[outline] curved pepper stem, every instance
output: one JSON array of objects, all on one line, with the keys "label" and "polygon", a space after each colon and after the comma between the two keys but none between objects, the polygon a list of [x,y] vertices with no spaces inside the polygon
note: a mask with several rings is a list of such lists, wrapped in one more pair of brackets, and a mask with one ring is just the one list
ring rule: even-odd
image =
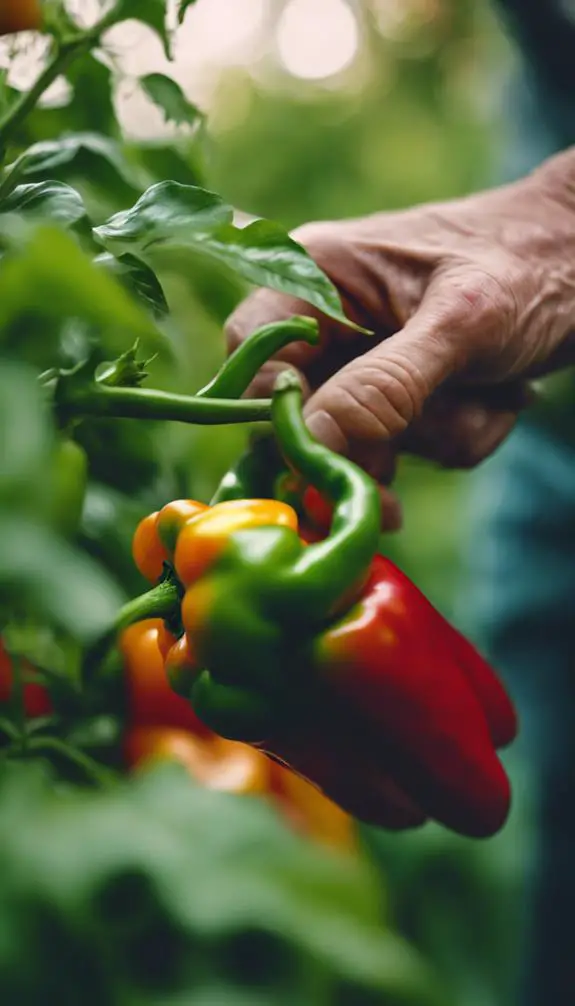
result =
[{"label": "curved pepper stem", "polygon": [[291,343],[301,340],[313,346],[319,343],[319,325],[314,319],[302,316],[295,316],[288,320],[269,324],[254,331],[232,354],[209,384],[196,393],[195,398],[240,398],[261,368],[271,357]]},{"label": "curved pepper stem", "polygon": [[272,404],[272,423],[282,454],[292,470],[314,486],[331,502],[334,508],[331,530],[327,538],[304,549],[301,555],[281,578],[280,593],[285,585],[299,617],[307,612],[314,621],[331,616],[344,598],[349,601],[350,593],[362,586],[373,558],[378,551],[381,528],[381,507],[379,493],[374,482],[352,462],[330,451],[311,436],[303,418],[301,385],[295,371],[283,371],[277,379]]}]

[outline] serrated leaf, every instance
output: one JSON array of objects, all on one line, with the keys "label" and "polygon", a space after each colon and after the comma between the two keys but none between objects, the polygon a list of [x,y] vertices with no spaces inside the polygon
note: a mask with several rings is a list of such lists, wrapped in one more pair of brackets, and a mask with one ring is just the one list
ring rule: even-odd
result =
[{"label": "serrated leaf", "polygon": [[28,235],[19,247],[14,247],[0,262],[0,332],[14,320],[35,312],[41,317],[62,319],[77,318],[101,328],[104,343],[117,346],[119,333],[122,333],[122,344],[137,337],[156,343],[161,340],[160,334],[149,316],[129,295],[115,278],[93,264],[70,236],[55,227],[42,225]]},{"label": "serrated leaf", "polygon": [[158,319],[168,316],[169,310],[163,289],[157,276],[149,266],[134,255],[126,254],[116,257],[109,253],[103,253],[94,260],[95,264],[104,268],[114,275],[140,300],[148,307]]},{"label": "serrated leaf", "polygon": [[70,227],[87,216],[86,211],[82,198],[78,192],[70,186],[57,181],[45,181],[45,182],[25,184],[17,186],[7,197],[0,202],[0,213],[15,213],[37,217],[49,217],[53,222],[65,227]]},{"label": "serrated leaf", "polygon": [[183,124],[193,127],[197,126],[202,120],[203,116],[199,109],[189,101],[178,83],[168,76],[158,73],[153,73],[140,78],[140,85],[147,95],[162,112],[166,121],[179,125]]},{"label": "serrated leaf", "polygon": [[190,7],[196,3],[196,0],[180,0],[178,7],[178,23],[179,25],[183,24],[184,19],[187,12]]},{"label": "serrated leaf", "polygon": [[9,169],[17,168],[21,177],[29,177],[49,174],[60,168],[73,164],[79,156],[86,153],[106,161],[126,183],[133,187],[139,187],[140,177],[136,169],[124,157],[118,143],[109,137],[90,132],[78,132],[62,136],[55,140],[45,140],[34,144],[21,154]]},{"label": "serrated leaf", "polygon": [[116,8],[117,21],[135,19],[147,25],[157,34],[161,41],[167,58],[172,60],[172,39],[166,23],[166,0],[120,0]]},{"label": "serrated leaf", "polygon": [[208,255],[253,284],[264,286],[299,297],[325,314],[351,327],[356,327],[345,317],[337,289],[311,257],[278,223],[259,219],[241,229],[233,225],[233,210],[215,194],[201,188],[165,181],[149,189],[131,209],[115,215],[93,232],[106,247],[117,252],[135,251],[150,262],[158,250],[176,249],[178,254],[171,258],[184,272],[189,271],[190,263],[186,256],[186,249]]}]

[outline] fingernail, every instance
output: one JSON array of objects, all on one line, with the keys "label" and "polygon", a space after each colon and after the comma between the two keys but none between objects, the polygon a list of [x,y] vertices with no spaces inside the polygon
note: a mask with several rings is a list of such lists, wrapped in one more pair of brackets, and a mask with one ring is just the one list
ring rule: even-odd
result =
[{"label": "fingernail", "polygon": [[346,438],[339,426],[332,416],[324,410],[318,410],[305,417],[307,426],[312,436],[334,452],[344,455],[348,452],[348,443]]}]

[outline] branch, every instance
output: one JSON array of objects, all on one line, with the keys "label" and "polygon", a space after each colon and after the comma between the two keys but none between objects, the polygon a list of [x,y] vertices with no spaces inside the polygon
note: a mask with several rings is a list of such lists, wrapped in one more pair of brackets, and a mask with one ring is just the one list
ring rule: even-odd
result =
[{"label": "branch", "polygon": [[88,415],[112,418],[130,418],[181,422],[202,425],[221,425],[248,422],[269,422],[271,414],[271,403],[270,399],[254,400],[236,400],[201,398],[149,389],[116,387],[108,386],[95,382],[88,386],[74,386],[62,381],[56,394],[56,407],[63,421]]},{"label": "branch", "polygon": [[59,76],[64,73],[75,60],[91,50],[99,42],[101,34],[116,22],[116,12],[113,8],[93,26],[57,44],[56,51],[53,57],[44,68],[31,88],[19,97],[0,120],[0,158],[4,158],[7,146],[13,136],[27,116],[36,106],[42,96]]}]

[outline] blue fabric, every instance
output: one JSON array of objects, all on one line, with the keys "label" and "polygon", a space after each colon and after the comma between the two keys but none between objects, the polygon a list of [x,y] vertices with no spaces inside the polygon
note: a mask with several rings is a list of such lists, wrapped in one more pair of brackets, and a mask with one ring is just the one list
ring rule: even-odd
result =
[{"label": "blue fabric", "polygon": [[[527,772],[535,805],[536,843],[533,874],[524,878],[528,926],[517,1006],[559,1006],[575,1002],[575,636],[575,448],[558,441],[543,430],[525,423],[472,479],[471,509],[473,542],[470,550],[469,579],[465,593],[466,628],[492,660],[509,686],[521,718],[521,735],[515,751]],[[514,813],[523,813],[520,797]]]},{"label": "blue fabric", "polygon": [[[570,1006],[575,1000],[575,449],[573,404],[555,414],[554,429],[525,421],[501,450],[471,478],[472,542],[461,623],[488,654],[508,684],[521,716],[521,734],[514,753],[527,773],[528,791],[520,787],[514,813],[521,816],[525,794],[533,800],[535,844],[532,872],[525,876],[526,923],[518,991],[512,1006]],[[522,55],[519,70],[504,97],[509,127],[496,182],[523,176],[549,156],[575,143],[575,0],[494,0]],[[514,784],[523,778],[513,772],[514,754],[509,761]]]}]

